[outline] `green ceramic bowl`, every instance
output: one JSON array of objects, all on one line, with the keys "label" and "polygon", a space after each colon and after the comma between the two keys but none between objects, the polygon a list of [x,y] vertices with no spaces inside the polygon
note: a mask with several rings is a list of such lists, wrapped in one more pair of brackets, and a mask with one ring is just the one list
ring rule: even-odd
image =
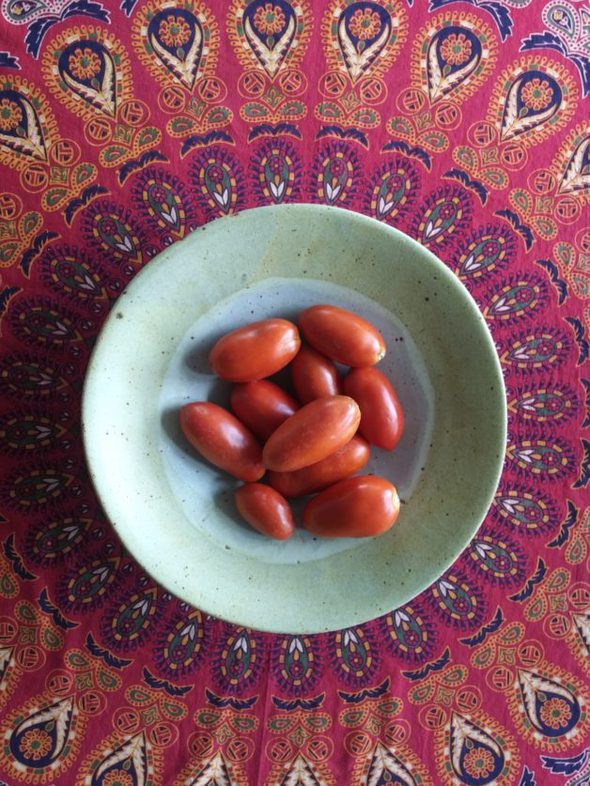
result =
[{"label": "green ceramic bowl", "polygon": [[[335,208],[300,204],[255,209],[212,222],[160,254],[139,273],[114,306],[93,352],[83,395],[84,442],[91,475],[105,511],[127,548],[154,578],[182,599],[220,618],[267,631],[307,633],[341,628],[373,618],[405,603],[438,578],[468,544],[486,514],[500,476],[505,446],[506,412],[503,379],[494,345],[480,312],[462,284],[436,257],[405,235],[368,217]],[[380,366],[397,388],[406,416],[405,434],[396,452],[374,451],[369,470],[389,477],[397,486],[404,504],[395,528],[377,539],[316,539],[301,529],[289,542],[274,542],[249,529],[237,516],[233,503],[234,481],[201,460],[189,448],[178,429],[178,408],[187,401],[208,399],[227,404],[229,386],[210,375],[206,354],[219,335],[247,322],[274,316],[295,317],[302,308],[319,302],[338,304],[366,316],[382,331],[390,351]]]}]

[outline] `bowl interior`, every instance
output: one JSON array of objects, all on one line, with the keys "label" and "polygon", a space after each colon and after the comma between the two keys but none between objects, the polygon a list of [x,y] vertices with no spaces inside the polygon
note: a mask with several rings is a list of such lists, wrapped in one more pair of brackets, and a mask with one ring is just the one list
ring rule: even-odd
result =
[{"label": "bowl interior", "polygon": [[[145,267],[119,299],[105,325],[91,359],[83,397],[84,442],[91,474],[106,512],[130,551],[157,580],[188,602],[225,619],[266,631],[310,632],[340,628],[369,619],[403,604],[435,580],[466,546],[486,513],[498,481],[505,443],[505,399],[500,366],[485,322],[466,290],[438,259],[405,235],[359,214],[323,206],[292,205],[256,209],[213,222],[165,251]],[[241,525],[232,505],[234,482],[193,455],[178,431],[177,408],[187,400],[227,401],[230,388],[210,375],[205,361],[211,344],[227,329],[267,316],[292,316],[313,302],[330,302],[351,308],[375,322],[387,340],[389,354],[381,366],[397,388],[408,421],[403,441],[393,455],[374,450],[370,469],[393,479],[404,502],[397,526],[381,538],[364,540],[316,540],[303,531],[284,544],[271,541]]]}]

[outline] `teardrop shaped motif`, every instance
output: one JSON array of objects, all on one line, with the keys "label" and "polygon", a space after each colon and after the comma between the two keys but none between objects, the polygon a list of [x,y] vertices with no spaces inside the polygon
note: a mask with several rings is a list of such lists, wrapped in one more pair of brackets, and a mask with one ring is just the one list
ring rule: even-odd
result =
[{"label": "teardrop shaped motif", "polygon": [[461,782],[473,786],[482,786],[493,783],[503,770],[505,763],[505,758],[502,748],[486,730],[465,717],[456,713],[452,713],[449,730],[450,756],[451,767]]},{"label": "teardrop shaped motif", "polygon": [[554,422],[567,420],[578,411],[578,403],[574,393],[566,388],[555,386],[550,389],[544,388],[523,391],[509,401],[508,406],[509,410],[517,413],[527,420],[531,419],[540,422],[550,421]]},{"label": "teardrop shaped motif", "polygon": [[116,558],[94,559],[89,565],[85,565],[75,570],[72,574],[66,575],[63,587],[64,605],[72,609],[80,609],[90,608],[105,599],[106,592],[115,580],[120,560]]},{"label": "teardrop shaped motif", "polygon": [[516,245],[514,234],[505,227],[498,225],[491,225],[481,230],[473,237],[468,239],[465,246],[461,247],[459,251],[459,262],[456,271],[460,277],[471,277],[476,279],[495,270],[508,266],[514,257]]},{"label": "teardrop shaped motif", "polygon": [[66,46],[61,53],[58,60],[58,67],[60,76],[66,86],[70,89],[86,103],[111,117],[115,117],[117,106],[117,68],[113,57],[104,45],[96,40],[86,39],[82,41],[75,41]]},{"label": "teardrop shaped motif", "polygon": [[521,369],[533,369],[555,367],[563,363],[571,347],[571,342],[568,337],[558,331],[545,330],[536,334],[525,335],[513,341],[501,355],[502,362],[513,365]]},{"label": "teardrop shaped motif", "polygon": [[222,645],[216,665],[216,679],[228,691],[240,690],[249,685],[254,681],[258,673],[258,643],[257,639],[250,630],[243,628],[236,628],[231,631]]},{"label": "teardrop shaped motif", "polygon": [[446,622],[458,627],[472,627],[480,623],[484,608],[484,597],[474,591],[465,580],[450,572],[435,583],[431,589],[431,594],[436,610],[441,613]]},{"label": "teardrop shaped motif", "polygon": [[147,38],[153,54],[176,78],[190,90],[193,86],[199,74],[199,68],[202,59],[203,47],[207,44],[203,28],[198,18],[187,8],[167,7],[154,14],[149,22],[147,30]]},{"label": "teardrop shaped motif", "polygon": [[418,786],[417,782],[411,772],[401,759],[391,751],[378,742],[374,750],[369,764],[366,782],[372,786]]},{"label": "teardrop shaped motif", "polygon": [[66,428],[58,422],[56,417],[51,418],[41,415],[17,412],[8,414],[0,418],[0,442],[5,452],[13,453],[21,456],[45,449],[57,445],[66,433]]},{"label": "teardrop shaped motif", "polygon": [[274,659],[276,663],[274,671],[278,681],[285,692],[297,695],[305,690],[309,690],[317,681],[319,674],[319,665],[316,661],[319,653],[311,638],[306,636],[286,636],[281,639],[275,650]]},{"label": "teardrop shaped motif", "polygon": [[408,604],[397,609],[385,617],[384,621],[388,640],[396,654],[407,660],[422,662],[430,656],[435,640],[435,635],[433,625],[428,623],[424,615],[413,605]]},{"label": "teardrop shaped motif", "polygon": [[90,786],[113,786],[120,783],[131,786],[141,786],[148,783],[148,763],[151,758],[150,746],[146,739],[144,731],[130,738],[110,751],[97,765],[94,769]]},{"label": "teardrop shaped motif", "polygon": [[361,685],[372,676],[376,668],[375,649],[369,636],[361,626],[341,630],[331,635],[331,645],[333,656],[333,663],[339,677],[349,684]]},{"label": "teardrop shaped motif", "polygon": [[115,649],[134,647],[139,646],[149,634],[158,606],[158,590],[154,587],[150,587],[139,593],[134,593],[130,598],[126,598],[124,602],[119,604],[116,610],[112,613],[108,614],[103,622],[103,633],[108,644]]},{"label": "teardrop shaped motif", "polygon": [[0,388],[19,399],[24,398],[28,400],[53,397],[57,393],[62,393],[68,386],[68,382],[55,365],[37,361],[34,357],[16,356],[5,356],[0,366]]},{"label": "teardrop shaped motif", "polygon": [[18,91],[9,87],[0,90],[0,147],[4,146],[13,152],[33,160],[44,162],[47,161],[47,152],[41,124],[36,108],[31,100]]},{"label": "teardrop shaped motif", "polygon": [[79,517],[65,517],[47,522],[45,521],[31,530],[26,542],[27,555],[36,565],[56,565],[60,563],[80,545],[87,536],[92,524],[92,519]]},{"label": "teardrop shaped motif", "polygon": [[199,610],[194,610],[174,621],[166,633],[165,637],[159,645],[156,654],[157,661],[160,669],[172,678],[190,673],[196,669],[201,658],[205,633],[203,615]]},{"label": "teardrop shaped motif", "polygon": [[518,674],[519,686],[524,708],[530,721],[537,730],[545,736],[553,738],[565,735],[572,731],[580,719],[581,712],[579,703],[575,695],[562,684],[527,670],[519,669]]},{"label": "teardrop shaped motif", "polygon": [[378,60],[391,38],[394,21],[387,8],[374,2],[351,2],[344,6],[337,23],[336,40],[341,52],[345,66],[352,81],[355,82],[368,71],[373,63]]},{"label": "teardrop shaped motif", "polygon": [[505,92],[505,104],[500,126],[500,137],[503,142],[510,140],[535,129],[547,122],[559,111],[563,97],[562,88],[556,79],[548,73],[535,69],[526,71],[515,78]]},{"label": "teardrop shaped motif", "polygon": [[12,732],[9,738],[10,753],[16,762],[23,766],[37,769],[48,767],[59,759],[68,741],[76,711],[72,697],[67,697],[58,702],[36,710],[23,720],[19,724]]},{"label": "teardrop shaped motif", "polygon": [[510,585],[520,582],[524,577],[523,565],[524,557],[521,550],[516,546],[482,533],[477,536],[472,542],[469,549],[469,553],[475,565],[483,572],[485,576],[503,585]]},{"label": "teardrop shaped motif", "polygon": [[482,56],[482,45],[476,33],[467,27],[459,25],[452,25],[444,27],[435,33],[431,40],[426,53],[427,63],[426,68],[428,91],[431,103],[435,103],[450,94],[461,85],[466,82],[477,68]]},{"label": "teardrop shaped motif", "polygon": [[548,299],[547,284],[537,277],[530,276],[514,280],[503,286],[491,296],[487,306],[483,310],[484,316],[488,319],[507,321],[533,316],[536,310],[541,309]]},{"label": "teardrop shaped motif", "polygon": [[572,453],[568,445],[557,441],[549,442],[537,439],[535,440],[519,440],[508,444],[506,451],[507,457],[515,462],[520,469],[534,474],[557,478],[567,474],[573,463]]},{"label": "teardrop shaped motif", "polygon": [[512,489],[510,490],[502,490],[494,499],[494,510],[498,512],[501,517],[518,529],[535,534],[539,534],[554,526],[557,522],[557,514],[554,501],[536,492],[534,493]]},{"label": "teardrop shaped motif", "polygon": [[290,2],[286,0],[274,0],[270,2],[266,0],[253,0],[244,9],[241,26],[246,41],[256,59],[270,78],[274,78],[285,61],[294,42],[297,32],[297,17],[295,11]]},{"label": "teardrop shaped motif", "polygon": [[43,282],[61,295],[65,295],[77,300],[86,301],[90,300],[107,301],[108,297],[106,289],[106,284],[102,277],[102,273],[92,267],[91,263],[70,249],[51,249],[47,254],[43,256],[40,263]]}]

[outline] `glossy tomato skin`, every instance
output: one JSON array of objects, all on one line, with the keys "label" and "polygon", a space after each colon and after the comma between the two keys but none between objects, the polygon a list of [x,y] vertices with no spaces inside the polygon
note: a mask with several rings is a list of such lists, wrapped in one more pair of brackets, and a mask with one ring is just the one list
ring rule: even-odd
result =
[{"label": "glossy tomato skin", "polygon": [[241,516],[255,529],[262,534],[277,540],[285,540],[291,537],[295,528],[293,514],[290,506],[286,499],[277,491],[269,486],[259,483],[249,483],[238,488],[235,494],[236,505]]},{"label": "glossy tomato skin", "polygon": [[304,404],[321,397],[341,394],[341,386],[338,372],[333,362],[309,345],[303,345],[291,364],[291,376],[294,388],[299,401]]},{"label": "glossy tomato skin", "polygon": [[220,378],[234,382],[247,382],[265,378],[277,372],[291,361],[299,350],[301,342],[297,326],[285,319],[269,319],[241,327],[225,335],[216,342],[209,355],[209,362],[212,369]]},{"label": "glossy tomato skin", "polygon": [[208,402],[193,402],[183,406],[180,411],[180,424],[184,435],[194,449],[211,463],[242,481],[251,482],[259,480],[265,472],[262,462],[262,448],[252,433],[232,414],[218,405]]},{"label": "glossy tomato skin", "polygon": [[377,363],[385,356],[386,348],[382,336],[371,324],[359,316],[347,310],[331,305],[316,305],[305,310],[299,315],[298,322],[302,334],[306,341],[318,351],[334,361],[353,367],[371,366]]},{"label": "glossy tomato skin", "polygon": [[317,492],[361,470],[369,460],[370,448],[366,440],[357,433],[349,442],[337,451],[321,461],[317,463],[293,472],[268,472],[268,481],[270,485],[286,497],[298,497]]},{"label": "glossy tomato skin", "polygon": [[398,517],[400,504],[396,488],[387,480],[378,476],[367,475],[347,478],[329,487],[313,498],[306,505],[303,512],[304,527],[314,535],[325,537],[370,537],[382,534],[392,527]]},{"label": "glossy tomato skin", "polygon": [[296,401],[277,385],[266,380],[258,380],[253,382],[237,384],[232,390],[230,396],[230,403],[233,413],[264,443],[270,436],[285,420],[296,412],[299,407]]},{"label": "glossy tomato skin", "polygon": [[403,411],[397,393],[385,375],[377,369],[372,367],[352,369],[345,378],[343,384],[344,392],[358,403],[361,411],[361,419],[359,430],[368,442],[386,450],[393,450],[398,444],[403,434],[404,422]]},{"label": "glossy tomato skin", "polygon": [[263,450],[263,462],[266,468],[280,472],[294,471],[318,462],[335,452],[353,438],[360,421],[360,411],[355,401],[347,396],[332,396],[314,400],[301,408],[275,431],[266,443]]}]

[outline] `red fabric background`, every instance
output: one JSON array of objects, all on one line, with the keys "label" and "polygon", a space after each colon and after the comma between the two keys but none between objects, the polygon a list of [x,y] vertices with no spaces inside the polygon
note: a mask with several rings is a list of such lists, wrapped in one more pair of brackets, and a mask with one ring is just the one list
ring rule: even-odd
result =
[{"label": "red fabric background", "polygon": [[[126,2],[4,0],[0,25],[0,310],[0,446],[3,470],[0,491],[0,781],[75,785],[367,783],[549,786],[588,782],[589,542],[588,333],[590,287],[589,72],[590,16],[582,2],[407,0],[308,2]],[[237,628],[192,609],[156,586],[122,547],[101,513],[83,463],[79,424],[80,392],[91,346],[118,292],[153,255],[207,220],[249,207],[287,201],[326,202],[375,216],[418,238],[455,271],[479,303],[497,342],[508,390],[509,432],[504,474],[492,508],[475,540],[439,582],[397,612],[347,631],[308,637],[274,636]]]}]

